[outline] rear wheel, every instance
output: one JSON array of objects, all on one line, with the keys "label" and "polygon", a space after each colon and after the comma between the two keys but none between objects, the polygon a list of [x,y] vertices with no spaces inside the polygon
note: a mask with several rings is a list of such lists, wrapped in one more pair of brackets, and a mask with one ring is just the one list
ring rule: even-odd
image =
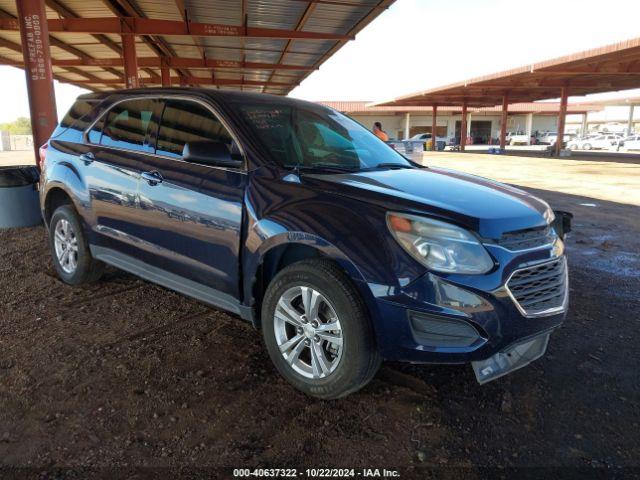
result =
[{"label": "rear wheel", "polygon": [[379,368],[380,358],[375,345],[373,330],[363,302],[349,278],[332,262],[320,258],[296,263],[279,272],[268,287],[262,306],[262,327],[264,340],[270,356],[279,372],[294,386],[306,394],[325,399],[340,398],[361,388],[371,380]]},{"label": "rear wheel", "polygon": [[54,266],[60,278],[66,283],[73,285],[79,285],[93,282],[99,279],[104,269],[104,264],[96,260],[92,257],[77,214],[71,205],[62,205],[56,209],[51,218],[49,226],[49,237]]},{"label": "rear wheel", "polygon": [[589,143],[585,143],[584,145],[583,143],[582,149],[585,150],[591,150],[592,148],[591,144]]}]

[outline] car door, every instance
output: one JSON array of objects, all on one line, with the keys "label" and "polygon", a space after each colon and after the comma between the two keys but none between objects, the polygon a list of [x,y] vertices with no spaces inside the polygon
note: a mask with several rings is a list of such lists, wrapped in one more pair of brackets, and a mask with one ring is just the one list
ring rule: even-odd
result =
[{"label": "car door", "polygon": [[144,228],[140,234],[147,249],[148,262],[154,266],[181,277],[237,298],[239,287],[239,256],[242,216],[242,204],[246,174],[243,168],[225,168],[186,162],[181,158],[185,143],[193,141],[220,141],[231,149],[235,144],[230,132],[209,106],[199,101],[177,98],[163,101],[160,124],[157,131],[155,155],[142,160],[142,177],[139,190],[141,221]]},{"label": "car door", "polygon": [[155,130],[157,120],[154,115],[156,101],[150,98],[138,98],[118,102],[99,118],[86,134],[87,151],[80,157],[84,164],[85,180],[89,192],[90,210],[93,219],[91,243],[120,251],[124,253],[135,254],[139,242],[139,235],[137,195],[141,160],[153,154],[153,146],[150,142],[150,131]]}]

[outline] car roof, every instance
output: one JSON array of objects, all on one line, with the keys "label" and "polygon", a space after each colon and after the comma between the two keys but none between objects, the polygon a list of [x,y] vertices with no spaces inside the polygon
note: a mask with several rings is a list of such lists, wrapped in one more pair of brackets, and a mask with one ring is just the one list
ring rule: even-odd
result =
[{"label": "car roof", "polygon": [[195,97],[208,97],[217,102],[224,103],[239,103],[243,102],[262,103],[276,102],[281,105],[285,104],[327,109],[332,110],[331,108],[320,104],[285,96],[251,92],[246,92],[234,90],[213,89],[192,87],[166,87],[162,88],[149,88],[123,89],[83,94],[78,97],[79,100],[98,100],[100,101],[111,98],[118,99],[129,96],[140,96],[144,95],[155,96],[161,96],[164,94],[174,94],[191,95]]}]

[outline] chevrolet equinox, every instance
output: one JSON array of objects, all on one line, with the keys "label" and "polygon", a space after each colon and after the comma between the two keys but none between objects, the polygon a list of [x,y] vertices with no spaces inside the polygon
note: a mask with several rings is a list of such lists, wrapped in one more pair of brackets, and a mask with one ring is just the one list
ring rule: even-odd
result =
[{"label": "chevrolet equinox", "polygon": [[368,384],[384,359],[416,363],[471,363],[478,382],[484,383],[521,367],[543,355],[551,332],[563,322],[568,302],[568,279],[563,237],[569,226],[566,216],[554,213],[544,201],[516,188],[472,175],[414,164],[349,117],[325,106],[278,96],[215,90],[167,88],[131,90],[81,95],[40,151],[40,191],[42,215],[48,230],[54,265],[62,281],[74,286],[98,280],[106,263],[241,317],[261,330],[266,348],[279,373],[303,393],[326,399],[342,397]]}]

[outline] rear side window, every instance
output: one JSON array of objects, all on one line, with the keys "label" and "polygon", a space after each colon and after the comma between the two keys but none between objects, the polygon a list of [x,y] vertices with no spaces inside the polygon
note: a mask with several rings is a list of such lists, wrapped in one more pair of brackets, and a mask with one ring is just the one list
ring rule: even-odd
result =
[{"label": "rear side window", "polygon": [[95,100],[77,100],[61,121],[59,125],[63,128],[68,128],[73,126],[75,129],[83,131],[88,127],[92,119],[92,116],[88,115],[93,109],[98,102]]},{"label": "rear side window", "polygon": [[155,102],[153,99],[139,99],[137,100],[125,101],[114,106],[107,114],[102,133],[100,144],[107,146],[147,152],[152,152],[153,150],[148,141],[148,135],[149,127],[152,123],[153,113]]},{"label": "rear side window", "polygon": [[185,100],[167,100],[165,105],[158,133],[156,154],[172,157],[181,157],[185,143],[195,141],[216,141],[226,144],[231,151],[232,138],[229,132],[212,112],[198,103]]},{"label": "rear side window", "polygon": [[76,141],[80,141],[80,137],[82,133],[91,123],[95,119],[96,113],[93,111],[100,101],[93,99],[89,100],[81,99],[77,99],[70,109],[62,119],[54,131],[52,132],[51,137],[54,138],[64,134],[65,132],[69,131],[70,135],[66,140]]}]

